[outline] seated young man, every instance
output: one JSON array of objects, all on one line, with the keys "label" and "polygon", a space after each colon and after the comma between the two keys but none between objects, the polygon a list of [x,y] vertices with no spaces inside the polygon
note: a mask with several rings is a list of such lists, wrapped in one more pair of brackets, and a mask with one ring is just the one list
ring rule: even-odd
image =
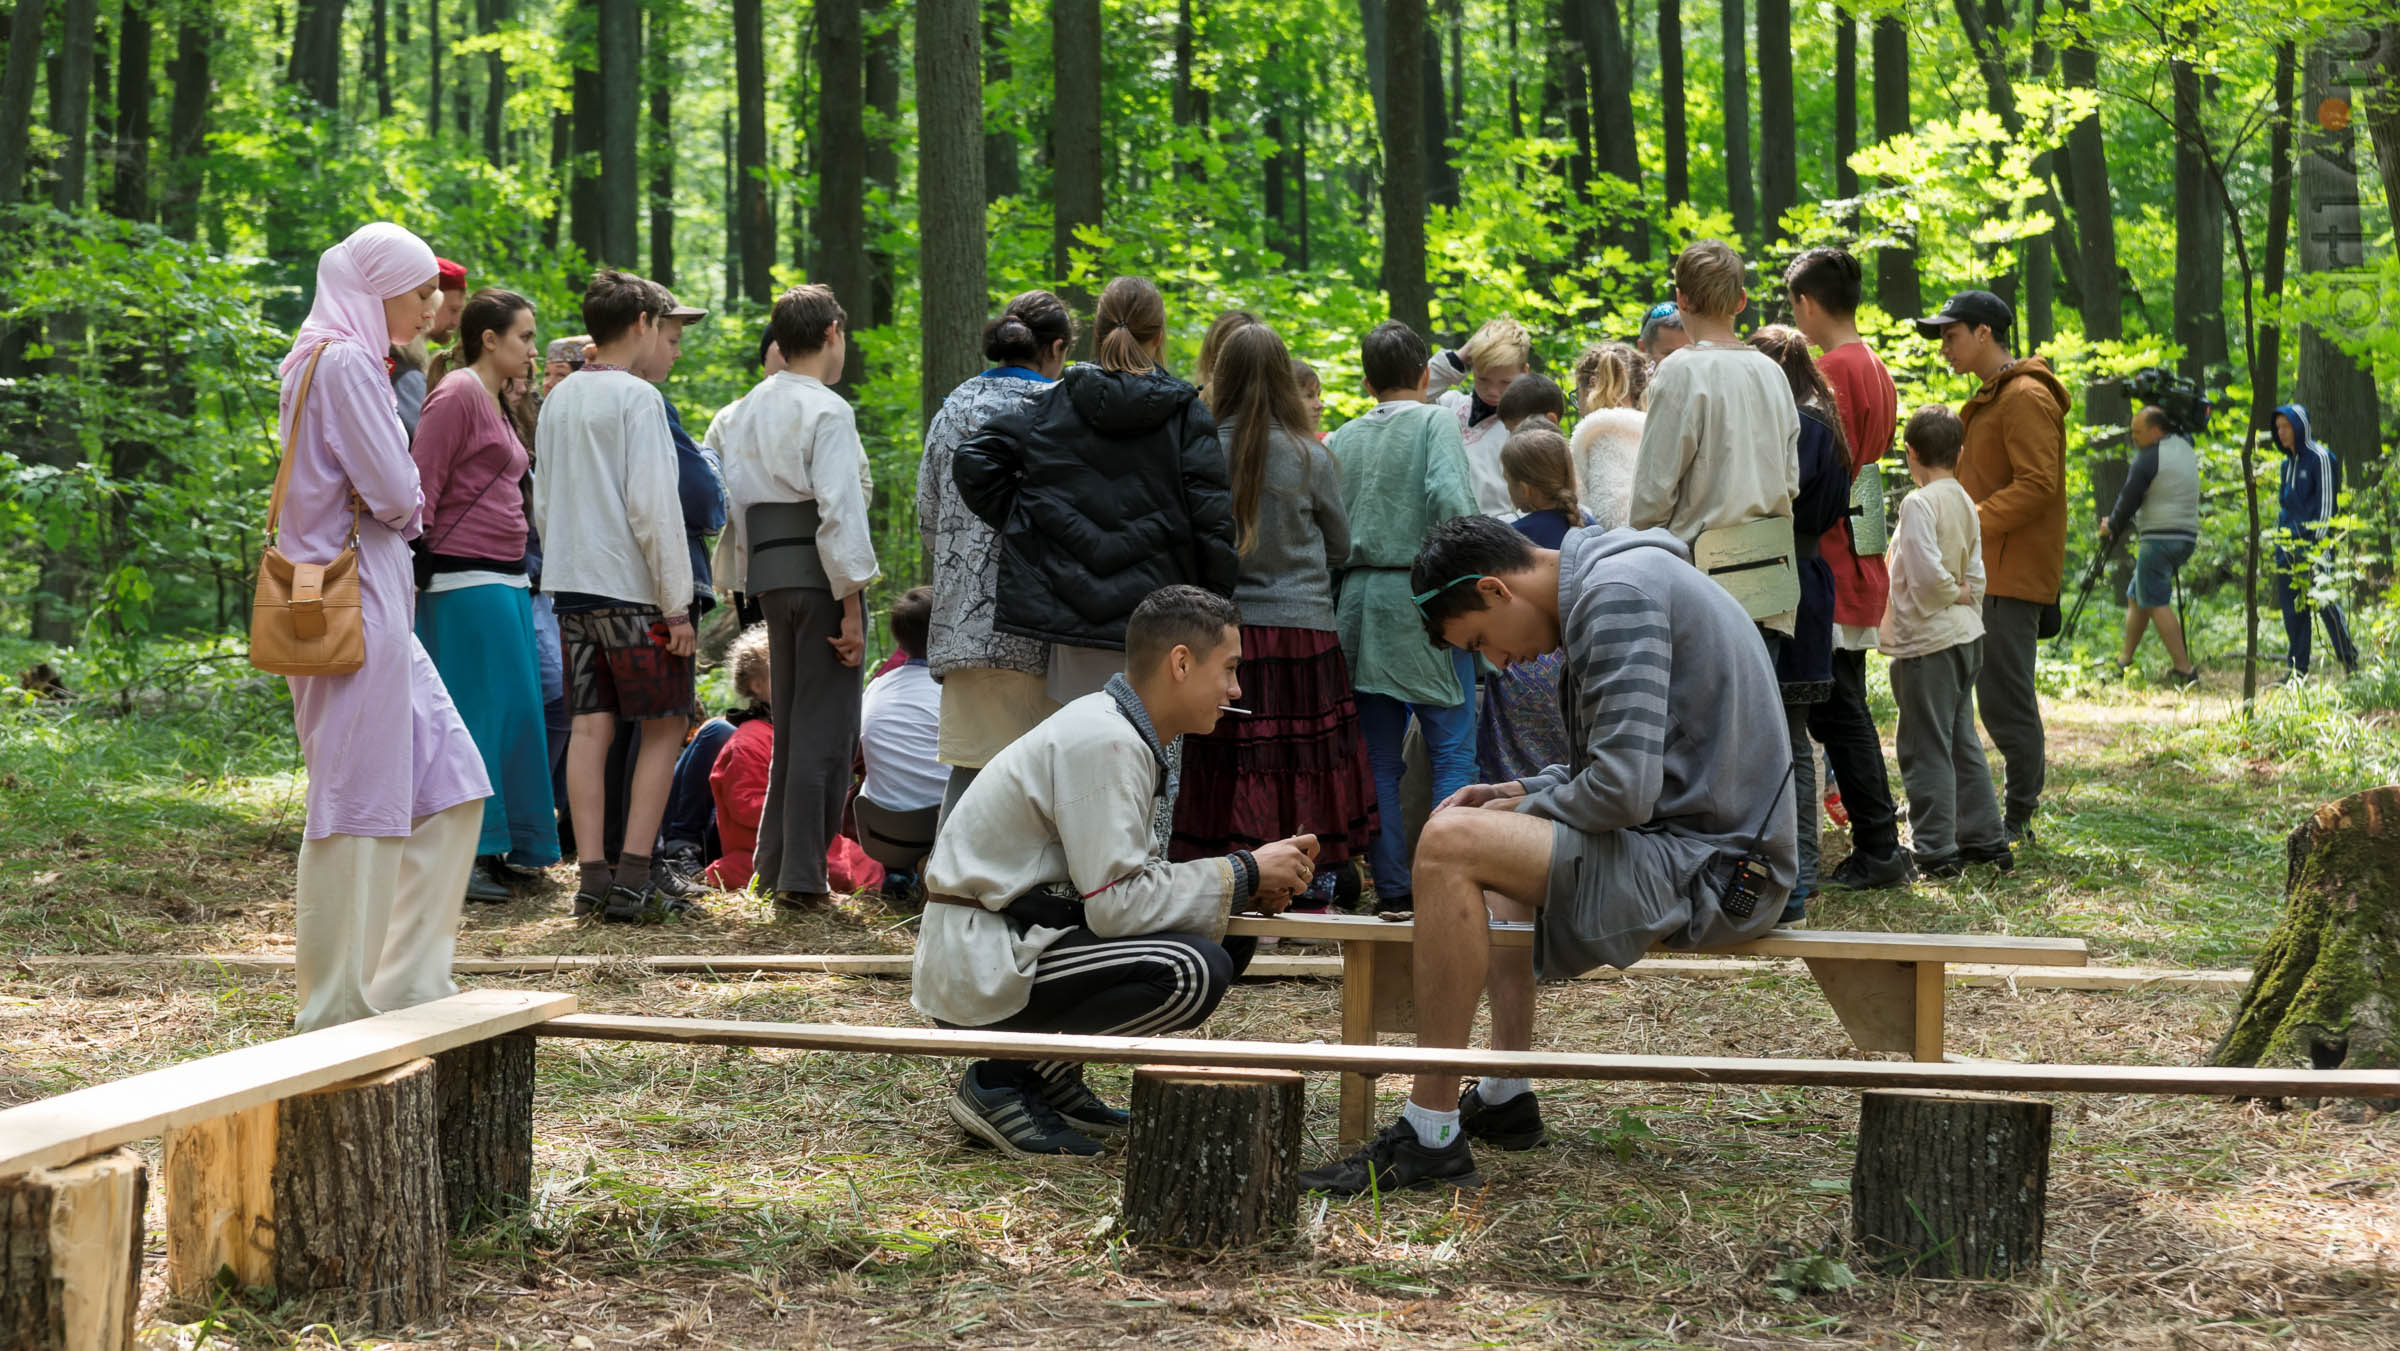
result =
[{"label": "seated young man", "polygon": [[[1774,668],[1743,606],[1691,564],[1688,548],[1665,530],[1576,531],[1552,552],[1498,521],[1478,516],[1445,521],[1429,534],[1411,579],[1427,631],[1437,642],[1481,654],[1501,668],[1563,648],[1560,691],[1572,761],[1512,783],[1468,786],[1440,803],[1422,835],[1415,860],[1415,996],[1421,1045],[1465,1047],[1479,994],[1491,990],[1493,1049],[1530,1048],[1533,979],[1565,980],[1601,964],[1630,967],[1655,943],[1703,947],[1754,938],[1773,928],[1796,876],[1795,816],[1788,773],[1775,772],[1788,739]],[[1479,1185],[1469,1137],[1503,1148],[1531,1148],[1544,1138],[1538,1107],[1523,1080],[1483,1079],[1461,1098],[1456,1076],[1418,1075],[1402,1116],[1352,1156],[1302,1175],[1302,1186],[1343,1195],[1441,1184]],[[1530,960],[1488,942],[1493,917],[1534,922]]]},{"label": "seated young man", "polygon": [[862,700],[860,742],[865,778],[852,803],[860,840],[869,856],[899,876],[902,888],[920,868],[932,842],[950,771],[937,756],[942,687],[931,677],[926,655],[932,609],[932,588],[920,585],[895,600],[888,613],[889,630],[904,660],[869,682]]},{"label": "seated young man", "polygon": [[[1223,938],[1227,919],[1238,908],[1275,913],[1312,882],[1315,840],[1305,835],[1222,856],[1169,863],[1166,852],[1177,784],[1177,738],[1210,732],[1223,705],[1238,701],[1239,616],[1229,599],[1177,584],[1150,593],[1128,620],[1124,670],[1096,693],[1072,701],[995,756],[952,808],[925,869],[926,903],[915,953],[912,1003],[941,1026],[1068,1034],[1147,1035],[1194,1028],[1211,1014],[1255,945]],[[948,1111],[969,1136],[1015,1156],[1100,1153],[1092,1134],[1123,1129],[1129,1117],[1091,1093],[1076,1062],[982,1061],[966,1072]]]}]

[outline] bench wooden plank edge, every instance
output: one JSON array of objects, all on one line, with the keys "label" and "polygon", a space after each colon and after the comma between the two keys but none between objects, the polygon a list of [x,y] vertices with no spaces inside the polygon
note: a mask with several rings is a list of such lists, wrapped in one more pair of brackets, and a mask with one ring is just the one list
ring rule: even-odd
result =
[{"label": "bench wooden plank edge", "polygon": [[[2068,937],[2020,937],[1968,934],[1907,934],[1826,930],[1782,930],[1738,944],[1697,949],[1657,947],[1653,953],[1682,955],[1788,957],[2065,966],[2088,965],[2088,945],[2084,939]],[[1414,942],[1414,922],[1385,922],[1370,916],[1235,916],[1228,922],[1229,935],[1371,942]],[[1493,926],[1491,943],[1504,947],[1531,946],[1531,927]]]},{"label": "bench wooden plank edge", "polygon": [[1142,1037],[1058,1036],[889,1027],[584,1014],[553,1019],[531,1029],[540,1037],[978,1058],[1057,1059],[1104,1063],[1283,1069],[1377,1075],[1429,1072],[1535,1078],[1725,1085],[1738,1084],[2281,1097],[2400,1097],[2400,1070],[2324,1071],[2158,1066],[1911,1062],[1593,1054]]},{"label": "bench wooden plank edge", "polygon": [[572,1014],[578,1003],[573,994],[500,990],[473,990],[422,1005],[201,1058],[0,1111],[0,1177],[72,1162],[115,1146],[162,1135],[167,1130],[268,1103]]}]

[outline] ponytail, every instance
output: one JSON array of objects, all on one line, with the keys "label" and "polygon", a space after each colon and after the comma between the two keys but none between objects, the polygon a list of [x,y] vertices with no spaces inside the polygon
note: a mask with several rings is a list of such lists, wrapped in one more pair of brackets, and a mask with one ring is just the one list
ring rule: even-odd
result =
[{"label": "ponytail", "polygon": [[1158,365],[1149,348],[1163,335],[1165,326],[1164,298],[1152,283],[1140,277],[1120,276],[1110,282],[1099,297],[1095,318],[1098,364],[1109,371],[1129,373],[1149,371]]},{"label": "ponytail", "polygon": [[1581,523],[1581,509],[1569,444],[1556,425],[1537,418],[1521,426],[1504,444],[1500,456],[1501,469],[1508,483],[1524,486],[1535,501],[1565,513],[1571,526]]}]

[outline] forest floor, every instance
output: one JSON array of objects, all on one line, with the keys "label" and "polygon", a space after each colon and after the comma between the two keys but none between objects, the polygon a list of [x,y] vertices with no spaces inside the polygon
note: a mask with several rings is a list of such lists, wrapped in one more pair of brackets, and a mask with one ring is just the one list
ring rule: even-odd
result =
[{"label": "forest floor", "polygon": [[[155,1187],[142,1314],[145,1345],[535,1347],[1484,1345],[2235,1348],[2400,1347],[2400,1117],[2192,1098],[2058,1097],[2044,1266],[2013,1284],[1874,1275],[1848,1248],[1848,1191],[1857,1106],[1850,1090],[1544,1086],[1549,1148],[1480,1156],[1489,1188],[1302,1206],[1303,1231],[1287,1246],[1204,1263],[1132,1250],[1115,1232],[1122,1159],[1028,1165],[967,1147],[941,1110],[956,1064],[899,1058],[558,1041],[538,1053],[537,1202],[527,1221],[461,1242],[445,1325],[387,1339],[315,1326],[308,1306],[224,1297],[213,1309],[167,1302]],[[2237,722],[2223,672],[2193,697],[2051,673],[2052,776],[2040,841],[2013,873],[1821,902],[1819,927],[2081,935],[2098,965],[2244,967],[2280,910],[2284,834],[2316,803],[2395,777],[2400,734],[2318,690],[2278,694]],[[92,703],[0,713],[0,949],[11,955],[288,951],[300,784],[286,716],[271,698],[239,684],[118,715]],[[289,976],[170,966],[71,970],[10,963],[0,976],[0,1106],[285,1034],[294,1002]],[[1815,987],[1796,970],[1736,980],[1586,980],[1542,993],[1539,1047],[1747,1056],[1854,1055]],[[1959,987],[1951,993],[1950,1045],[1969,1057],[2187,1065],[2203,1058],[2231,1015],[2234,991],[2070,992]],[[551,895],[469,913],[461,954],[906,952],[909,921],[870,899],[793,922],[746,898],[722,898],[703,922],[652,930],[580,929],[566,919],[564,867]],[[811,976],[701,980],[624,966],[469,983],[573,991],[589,1011],[916,1025],[904,980]],[[1297,1042],[1337,1036],[1337,988],[1327,980],[1242,983],[1207,1032]],[[1336,1082],[1309,1084],[1309,1159],[1332,1152]],[[1126,1071],[1101,1068],[1094,1081],[1121,1101]]]}]

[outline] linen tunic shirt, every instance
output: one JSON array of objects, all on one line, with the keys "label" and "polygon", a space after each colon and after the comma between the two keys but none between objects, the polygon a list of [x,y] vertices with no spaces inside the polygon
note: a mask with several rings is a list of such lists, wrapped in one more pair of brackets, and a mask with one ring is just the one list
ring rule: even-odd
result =
[{"label": "linen tunic shirt", "polygon": [[1454,707],[1464,699],[1450,654],[1432,646],[1412,599],[1409,572],[1428,530],[1445,520],[1476,513],[1477,507],[1456,417],[1439,406],[1407,401],[1384,402],[1334,432],[1328,446],[1338,463],[1351,546],[1336,605],[1336,628],[1357,689],[1431,707]]}]

